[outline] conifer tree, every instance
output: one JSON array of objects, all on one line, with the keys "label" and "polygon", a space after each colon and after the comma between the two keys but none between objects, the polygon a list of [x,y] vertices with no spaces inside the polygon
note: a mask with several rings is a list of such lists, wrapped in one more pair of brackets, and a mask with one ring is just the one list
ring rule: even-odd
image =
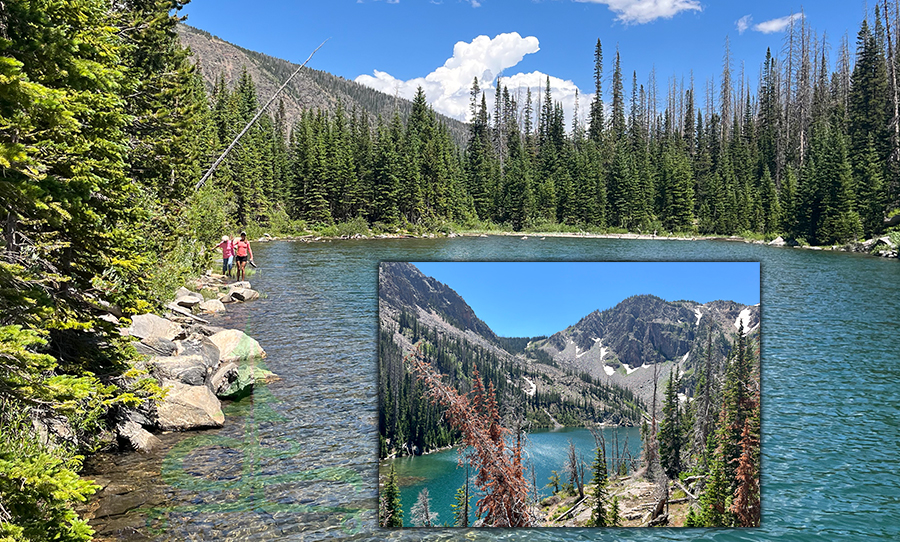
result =
[{"label": "conifer tree", "polygon": [[396,476],[394,467],[391,464],[391,470],[382,490],[381,497],[379,504],[379,522],[380,526],[390,528],[403,526],[403,513],[401,505],[399,488],[397,484]]},{"label": "conifer tree", "polygon": [[590,106],[590,122],[588,135],[588,139],[596,143],[601,143],[605,128],[605,122],[603,106],[602,81],[603,61],[601,40],[598,38],[595,48],[594,57],[594,71],[595,93]]},{"label": "conifer tree", "polygon": [[590,525],[596,527],[602,527],[607,526],[611,510],[607,510],[606,503],[608,496],[607,485],[608,481],[607,470],[607,464],[605,452],[605,446],[602,442],[596,449],[596,454],[594,462],[592,466],[593,473],[594,493],[594,503],[591,514]]},{"label": "conifer tree", "polygon": [[669,478],[676,478],[682,469],[681,458],[681,451],[683,442],[682,427],[677,389],[677,384],[674,372],[671,371],[665,392],[663,406],[663,417],[660,424],[659,444],[660,448],[660,458],[663,469]]}]

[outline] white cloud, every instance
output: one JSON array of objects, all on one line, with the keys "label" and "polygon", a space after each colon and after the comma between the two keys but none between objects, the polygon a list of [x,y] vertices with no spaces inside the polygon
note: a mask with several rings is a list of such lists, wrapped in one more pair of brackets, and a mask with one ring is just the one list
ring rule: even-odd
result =
[{"label": "white cloud", "polygon": [[[375,70],[372,75],[360,75],[354,81],[389,94],[409,99],[414,97],[417,87],[422,86],[429,102],[436,111],[463,121],[468,120],[470,89],[474,78],[478,77],[479,85],[485,93],[488,103],[491,108],[497,77],[522,61],[525,55],[535,53],[540,50],[538,38],[531,36],[523,37],[514,32],[497,35],[492,39],[487,36],[479,36],[470,42],[458,42],[453,49],[453,55],[444,64],[425,76],[403,81],[383,71]],[[506,86],[511,94],[517,97],[520,107],[524,105],[527,88],[531,88],[536,108],[538,93],[545,89],[547,74],[535,71],[502,76],[501,85]],[[567,117],[571,119],[577,86],[571,81],[551,76],[550,83],[553,100],[562,102]],[[579,102],[581,111],[590,101],[590,95],[580,95]]]},{"label": "white cloud", "polygon": [[698,0],[573,0],[577,2],[594,3],[607,5],[611,11],[617,14],[617,20],[627,24],[644,24],[660,18],[668,19],[683,11],[702,11],[702,6]]},{"label": "white cloud", "polygon": [[783,31],[795,20],[804,18],[803,14],[794,14],[766,21],[753,26],[753,30],[767,34],[779,32]]},{"label": "white cloud", "polygon": [[752,16],[748,14],[742,17],[738,20],[735,23],[738,30],[739,34],[742,34],[749,28],[752,21]]}]

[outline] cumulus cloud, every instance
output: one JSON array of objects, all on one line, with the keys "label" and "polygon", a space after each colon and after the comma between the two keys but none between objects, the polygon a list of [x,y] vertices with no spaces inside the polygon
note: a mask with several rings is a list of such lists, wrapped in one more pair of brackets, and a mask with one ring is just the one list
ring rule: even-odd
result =
[{"label": "cumulus cloud", "polygon": [[644,24],[660,18],[668,19],[683,11],[702,11],[702,6],[698,0],[573,0],[577,2],[605,4],[610,10],[617,14],[617,20],[627,24]]},{"label": "cumulus cloud", "polygon": [[753,26],[753,30],[766,34],[784,31],[793,21],[804,18],[803,14],[794,14],[766,21]]},{"label": "cumulus cloud", "polygon": [[[360,75],[354,81],[389,94],[411,99],[420,85],[423,89],[429,102],[435,110],[448,116],[465,121],[469,111],[470,89],[474,78],[478,77],[479,85],[484,91],[490,105],[493,101],[493,92],[496,85],[496,78],[521,62],[525,55],[535,53],[540,49],[538,39],[533,36],[523,37],[515,32],[497,35],[493,38],[482,35],[469,42],[458,42],[453,49],[453,54],[444,64],[425,76],[403,81],[383,71],[375,70],[372,75]],[[538,92],[545,88],[547,75],[537,71],[526,74],[503,75],[501,85],[506,86],[511,94],[519,96],[518,103],[524,105],[527,88],[531,88],[535,101]],[[550,84],[554,101],[562,102],[567,115],[571,119],[577,87],[573,82],[550,76]],[[590,96],[583,96],[580,100],[580,106],[589,103]]]},{"label": "cumulus cloud", "polygon": [[735,22],[736,27],[739,33],[739,34],[743,34],[750,26],[752,21],[752,15],[745,15]]}]

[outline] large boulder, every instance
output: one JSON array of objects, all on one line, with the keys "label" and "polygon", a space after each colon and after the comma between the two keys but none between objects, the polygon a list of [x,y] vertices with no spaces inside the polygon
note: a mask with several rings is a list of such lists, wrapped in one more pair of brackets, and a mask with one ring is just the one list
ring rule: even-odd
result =
[{"label": "large boulder", "polygon": [[199,334],[207,337],[211,336],[226,329],[220,326],[215,326],[197,323],[191,325],[188,331],[189,331],[190,335],[195,335]]},{"label": "large boulder", "polygon": [[161,429],[171,431],[182,431],[213,427],[221,427],[224,423],[224,415],[221,409],[221,403],[206,385],[194,386],[175,381],[163,380],[162,385],[166,391],[166,397],[157,405],[158,422]]},{"label": "large boulder", "polygon": [[183,331],[180,325],[154,314],[144,314],[132,316],[132,325],[123,331],[132,336],[142,339],[155,338],[157,337],[169,340],[173,340],[181,335]]},{"label": "large boulder", "polygon": [[173,342],[176,348],[174,355],[182,356],[187,355],[198,355],[202,357],[205,365],[210,368],[215,368],[219,363],[220,354],[219,349],[216,344],[211,341],[209,337],[201,334],[191,334],[187,339]]},{"label": "large boulder", "polygon": [[257,291],[247,288],[234,288],[230,293],[231,297],[235,300],[243,302],[250,301],[254,300],[259,298],[259,294]]},{"label": "large boulder", "polygon": [[190,294],[176,298],[175,303],[180,306],[185,308],[190,309],[198,305],[204,301],[203,296],[197,293],[190,293]]},{"label": "large boulder", "polygon": [[215,313],[225,312],[226,309],[224,305],[221,300],[215,299],[211,299],[200,303],[199,308],[201,312],[206,313],[214,314]]},{"label": "large boulder", "polygon": [[118,437],[132,449],[140,453],[150,453],[161,444],[161,440],[157,437],[146,430],[139,424],[133,421],[129,420],[117,426]]},{"label": "large boulder", "polygon": [[192,386],[204,386],[212,373],[212,369],[205,361],[202,355],[194,354],[176,356],[154,357],[148,362],[153,376],[159,380],[166,380],[175,381]]},{"label": "large boulder", "polygon": [[238,361],[255,357],[264,357],[267,355],[258,342],[241,331],[232,329],[219,332],[208,338],[219,348],[219,361],[225,363],[232,361]]},{"label": "large boulder", "polygon": [[140,353],[151,357],[158,356],[170,356],[175,354],[176,346],[173,341],[160,337],[149,337],[133,343],[136,350]]}]

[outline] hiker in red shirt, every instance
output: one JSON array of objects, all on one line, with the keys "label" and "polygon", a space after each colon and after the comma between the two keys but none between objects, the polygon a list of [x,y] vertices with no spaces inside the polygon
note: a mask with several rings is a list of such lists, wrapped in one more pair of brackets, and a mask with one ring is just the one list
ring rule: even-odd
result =
[{"label": "hiker in red shirt", "polygon": [[252,250],[249,243],[246,239],[246,232],[242,231],[240,234],[240,239],[234,242],[235,261],[237,266],[237,281],[245,281],[245,270],[248,260],[252,262],[253,258]]}]

